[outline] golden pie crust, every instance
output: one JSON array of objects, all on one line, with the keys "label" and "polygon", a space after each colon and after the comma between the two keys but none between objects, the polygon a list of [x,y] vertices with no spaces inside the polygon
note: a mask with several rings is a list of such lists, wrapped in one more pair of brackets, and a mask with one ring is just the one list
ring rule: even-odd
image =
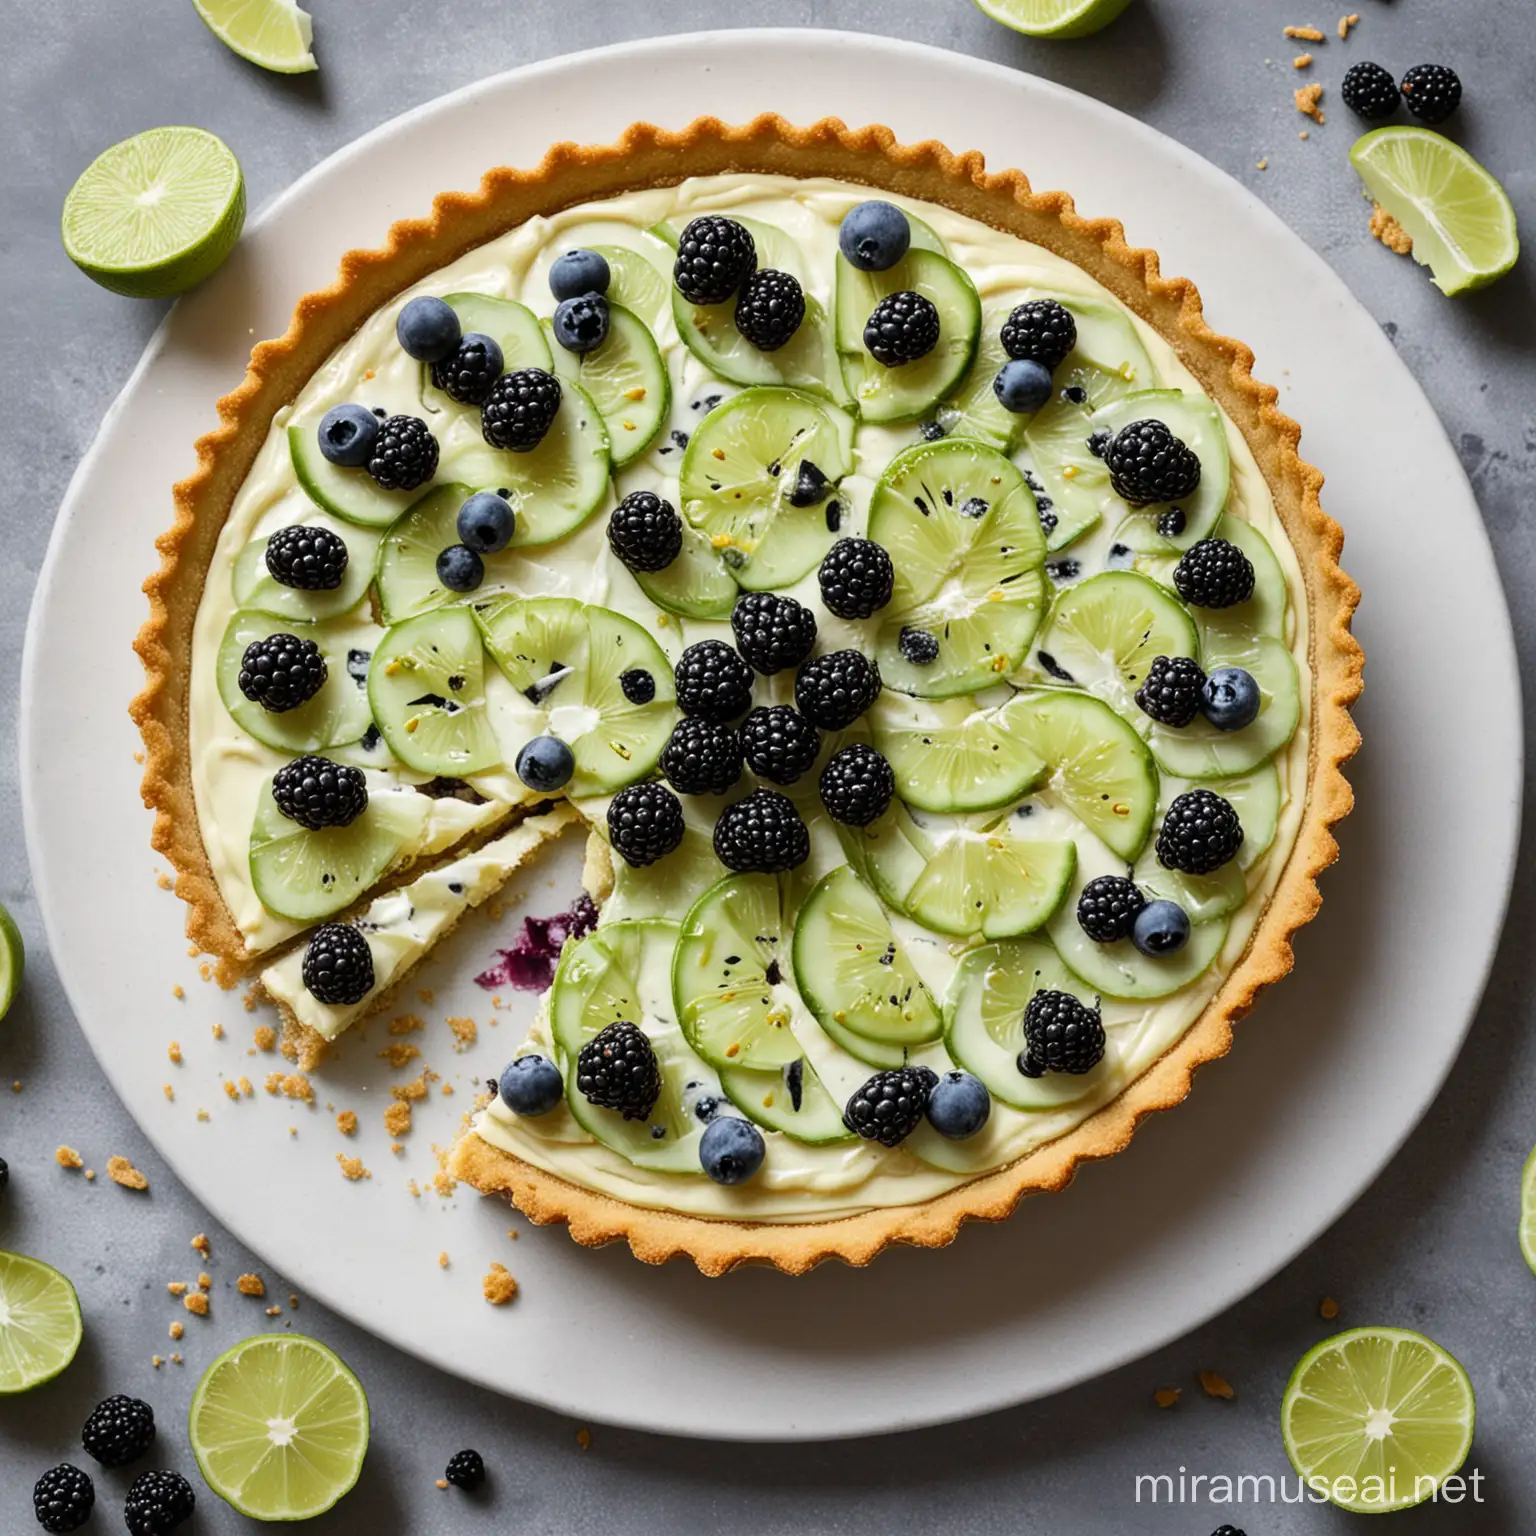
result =
[{"label": "golden pie crust", "polygon": [[1312,699],[1307,795],[1296,843],[1246,952],[1201,1016],[1170,1050],[1114,1100],[1062,1138],[929,1201],[827,1221],[757,1223],[710,1219],[639,1207],[548,1174],[466,1132],[453,1150],[447,1171],[485,1193],[505,1194],[536,1223],[565,1223],[576,1242],[594,1246],[622,1239],[647,1263],[687,1254],[705,1274],[717,1275],[750,1261],[798,1274],[831,1257],[862,1266],[893,1242],[936,1248],[952,1241],[965,1220],[1002,1220],[1028,1192],[1062,1189],[1082,1162],[1122,1151],[1145,1115],[1175,1106],[1188,1094],[1196,1069],[1230,1050],[1234,1025],[1293,964],[1292,938],[1321,905],[1316,878],[1338,855],[1332,828],[1352,809],[1353,793],[1341,770],[1360,743],[1349,709],[1362,687],[1363,652],[1349,630],[1359,590],[1339,565],[1343,533],[1318,502],[1322,475],[1299,457],[1300,427],[1277,408],[1278,390],[1252,378],[1250,349],[1209,329],[1194,284],[1162,275],[1155,252],[1129,246],[1117,220],[1082,218],[1065,192],[1034,192],[1021,171],[988,172],[979,152],[956,154],[934,141],[903,146],[881,125],[852,129],[831,118],[800,128],[769,114],[737,127],[704,117],[677,133],[638,123],[610,146],[555,145],[536,169],[491,169],[475,192],[440,194],[427,218],[395,223],[381,249],[346,253],[333,286],[300,299],[286,336],[255,347],[244,383],[217,403],[222,425],[197,442],[198,469],[175,488],[176,521],[157,542],[163,562],[145,585],[151,612],[136,642],[148,679],[131,709],[146,744],[143,798],[156,812],[153,842],[177,869],[176,892],[189,904],[188,937],[219,960],[221,978],[236,978],[250,961],[208,866],[193,800],[187,738],[191,630],[218,534],[277,412],[371,313],[425,276],[530,218],[617,193],[716,174],[763,173],[834,178],[933,203],[1046,248],[1079,266],[1161,334],[1247,439],[1297,555],[1308,594]]}]

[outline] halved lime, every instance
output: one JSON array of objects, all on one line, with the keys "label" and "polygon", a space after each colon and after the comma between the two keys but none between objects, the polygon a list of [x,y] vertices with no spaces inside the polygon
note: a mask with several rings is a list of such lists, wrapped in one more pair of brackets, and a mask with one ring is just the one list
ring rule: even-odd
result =
[{"label": "halved lime", "polygon": [[196,1390],[189,1413],[189,1437],[202,1475],[211,1488],[243,1514],[266,1522],[310,1519],[330,1508],[356,1484],[369,1443],[369,1407],[360,1381],[333,1351],[307,1336],[256,1336],[232,1347],[207,1367]]},{"label": "halved lime", "polygon": [[1424,1503],[1463,1464],[1471,1446],[1475,1419],[1474,1392],[1466,1372],[1450,1354],[1425,1336],[1398,1328],[1368,1327],[1351,1330],[1323,1341],[1303,1357],[1290,1379],[1281,1405],[1281,1428],[1286,1451],[1297,1472],[1334,1504],[1354,1512],[1379,1514]]},{"label": "halved lime", "polygon": [[24,969],[25,950],[21,934],[6,909],[0,904],[0,1019],[4,1018],[20,986]]},{"label": "halved lime", "polygon": [[66,1277],[40,1260],[0,1250],[0,1395],[19,1394],[54,1378],[70,1364],[80,1344],[83,1332],[79,1304],[73,1287]]},{"label": "halved lime", "polygon": [[1412,236],[1414,260],[1429,267],[1435,284],[1448,296],[1484,287],[1512,268],[1519,254],[1515,212],[1499,182],[1462,147],[1428,128],[1399,126],[1381,128],[1365,134],[1352,147],[1349,159],[1371,197]]},{"label": "halved lime", "polygon": [[1536,1148],[1533,1149],[1524,1166],[1522,1181],[1522,1210],[1520,1232],[1521,1249],[1529,1266],[1536,1273]]},{"label": "halved lime", "polygon": [[1065,39],[1084,37],[1097,32],[1114,20],[1126,9],[1130,0],[976,0],[977,4],[988,16],[1019,32],[1029,36]]},{"label": "halved lime", "polygon": [[85,274],[111,291],[137,298],[166,298],[193,288],[221,265],[239,239],[245,216],[245,188],[238,160],[218,137],[197,127],[177,126],[148,130],[107,149],[80,175],[64,202],[61,231],[66,253]]},{"label": "halved lime", "polygon": [[312,37],[312,18],[292,0],[192,0],[199,15],[217,37],[240,56],[270,71],[290,74],[313,71],[318,67],[310,48]]}]

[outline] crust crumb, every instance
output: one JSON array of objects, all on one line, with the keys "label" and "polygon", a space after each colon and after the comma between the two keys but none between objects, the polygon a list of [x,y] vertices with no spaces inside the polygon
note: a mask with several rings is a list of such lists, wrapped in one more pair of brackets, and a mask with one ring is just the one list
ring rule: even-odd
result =
[{"label": "crust crumb", "polygon": [[440,1478],[435,1481],[434,1486],[441,1490],[446,1490],[449,1485],[445,1478]]},{"label": "crust crumb", "polygon": [[584,1426],[576,1431],[576,1440],[579,1448],[584,1451],[590,1449],[592,1442],[592,1433],[590,1429]]},{"label": "crust crumb", "polygon": [[208,1317],[210,1305],[209,1297],[201,1291],[192,1291],[183,1296],[183,1305],[186,1310],[201,1317]]},{"label": "crust crumb", "polygon": [[1292,68],[1299,70],[1307,68],[1314,62],[1314,57],[1310,52],[1297,55],[1292,61]]},{"label": "crust crumb", "polygon": [[438,1257],[438,1266],[442,1269],[447,1269],[450,1263],[447,1251],[441,1251]]},{"label": "crust crumb", "polygon": [[179,983],[172,986],[172,996],[178,1000],[184,1000],[185,996],[184,988]]},{"label": "crust crumb", "polygon": [[435,992],[431,989],[418,989],[417,995],[422,1004],[427,1006],[431,1006],[435,997]]},{"label": "crust crumb", "polygon": [[148,1190],[148,1181],[145,1175],[134,1167],[127,1158],[115,1155],[108,1158],[107,1173],[113,1182],[124,1188],[137,1191]]},{"label": "crust crumb", "polygon": [[493,1306],[502,1306],[512,1301],[517,1294],[518,1288],[516,1280],[500,1263],[492,1262],[489,1272],[482,1279],[482,1292],[485,1300]]},{"label": "crust crumb", "polygon": [[66,1145],[60,1145],[55,1152],[55,1160],[60,1167],[67,1169],[80,1169],[83,1165],[83,1158],[75,1149]]},{"label": "crust crumb", "polygon": [[1339,1303],[1331,1296],[1324,1296],[1319,1305],[1319,1316],[1326,1321],[1332,1321],[1338,1318],[1340,1311]]},{"label": "crust crumb", "polygon": [[1319,105],[1323,92],[1323,86],[1317,81],[1298,88],[1293,93],[1296,110],[1300,113],[1309,117],[1321,126],[1325,121],[1325,115]]},{"label": "crust crumb", "polygon": [[181,1047],[178,1041],[172,1040],[169,1045],[167,1053],[170,1061],[175,1064],[181,1064],[183,1059]]},{"label": "crust crumb", "polygon": [[211,1289],[212,1279],[210,1275],[205,1272],[200,1272],[197,1278],[197,1284],[200,1290],[207,1292]]},{"label": "crust crumb", "polygon": [[1181,1389],[1175,1388],[1163,1388],[1154,1392],[1153,1399],[1156,1406],[1161,1409],[1168,1409],[1176,1405],[1181,1396]]},{"label": "crust crumb", "polygon": [[238,1080],[238,1086],[243,1096],[247,1098],[253,1097],[255,1092],[255,1088],[248,1077],[242,1075]]},{"label": "crust crumb", "polygon": [[1268,162],[1267,157],[1259,159],[1256,163],[1256,168],[1260,171],[1265,171],[1268,167]]},{"label": "crust crumb", "polygon": [[184,1324],[177,1320],[171,1322],[168,1329],[168,1336],[173,1340],[179,1341],[184,1335]]},{"label": "crust crumb", "polygon": [[162,1357],[156,1354],[151,1356],[151,1363],[153,1368],[157,1369],[161,1368],[164,1363]]},{"label": "crust crumb", "polygon": [[211,1031],[213,1038],[217,1041],[225,1039],[225,1031],[224,1027],[221,1023],[215,1022],[211,1027]]},{"label": "crust crumb", "polygon": [[453,1194],[457,1185],[457,1180],[445,1172],[439,1171],[432,1180],[434,1192],[440,1196],[445,1198]]},{"label": "crust crumb", "polygon": [[1199,1371],[1198,1379],[1204,1393],[1209,1397],[1230,1401],[1235,1398],[1235,1391],[1225,1378],[1217,1373],[1209,1371]]},{"label": "crust crumb", "polygon": [[228,1098],[232,1100],[238,1100],[239,1096],[239,1091],[238,1086],[234,1080],[226,1079],[222,1083],[222,1088]]},{"label": "crust crumb", "polygon": [[390,1091],[393,1098],[406,1103],[425,1098],[429,1091],[429,1082],[435,1080],[438,1075],[425,1068],[419,1076],[405,1083],[392,1085]]},{"label": "crust crumb", "polygon": [[211,1245],[210,1241],[205,1233],[198,1233],[190,1241],[190,1247],[196,1251],[205,1258],[209,1257],[211,1250]]},{"label": "crust crumb", "polygon": [[277,1033],[271,1026],[263,1025],[254,1030],[253,1040],[255,1047],[264,1052],[269,1052],[275,1049],[277,1042]]},{"label": "crust crumb", "polygon": [[412,1013],[406,1013],[391,1020],[388,1026],[388,1033],[393,1036],[399,1036],[424,1030],[425,1022],[420,1016]]},{"label": "crust crumb", "polygon": [[179,1297],[184,1295],[188,1289],[186,1282],[173,1281],[167,1283],[167,1291],[174,1297]]},{"label": "crust crumb", "polygon": [[94,1182],[96,1175],[94,1170],[87,1168],[84,1172],[84,1177],[89,1182]]},{"label": "crust crumb", "polygon": [[290,1309],[297,1310],[300,1304],[298,1295],[295,1293],[289,1293],[288,1302]]},{"label": "crust crumb", "polygon": [[265,1309],[265,1315],[269,1317],[276,1317],[282,1315],[282,1308],[276,1304]]},{"label": "crust crumb", "polygon": [[1359,24],[1360,18],[1358,12],[1340,17],[1338,24],[1337,32],[1340,40],[1347,40],[1353,27]]},{"label": "crust crumb", "polygon": [[349,1136],[355,1134],[358,1124],[358,1117],[354,1111],[345,1110],[337,1113],[335,1120],[336,1128],[341,1134]]},{"label": "crust crumb", "polygon": [[387,1061],[392,1068],[400,1069],[421,1055],[419,1048],[407,1042],[396,1042],[377,1052],[378,1057]]},{"label": "crust crumb", "polygon": [[343,1178],[353,1182],[371,1178],[371,1174],[365,1167],[361,1159],[338,1153],[336,1156]]},{"label": "crust crumb", "polygon": [[239,1293],[247,1296],[260,1298],[265,1296],[265,1286],[260,1276],[254,1273],[246,1273],[237,1277],[236,1288]]},{"label": "crust crumb", "polygon": [[207,1109],[199,1108],[196,1113],[196,1119],[201,1122],[207,1122],[210,1118]]},{"label": "crust crumb", "polygon": [[1283,35],[1288,38],[1313,42],[1324,42],[1325,34],[1318,28],[1311,26],[1285,26],[1283,30]]},{"label": "crust crumb", "polygon": [[174,1101],[174,1091],[173,1086],[169,1083],[163,1084],[163,1092],[167,1101]]},{"label": "crust crumb", "polygon": [[478,1030],[476,1022],[472,1018],[460,1016],[448,1017],[445,1021],[453,1034],[455,1050],[462,1051],[472,1046],[476,1042]]},{"label": "crust crumb", "polygon": [[1412,238],[1399,222],[1379,204],[1374,204],[1369,227],[1372,236],[1390,250],[1399,255],[1410,255],[1413,248]]},{"label": "crust crumb", "polygon": [[412,1111],[409,1103],[396,1101],[387,1106],[383,1113],[384,1127],[391,1137],[398,1137],[410,1131],[411,1127]]},{"label": "crust crumb", "polygon": [[183,1363],[182,1356],[177,1353],[173,1353],[170,1357],[171,1363],[178,1366]]}]

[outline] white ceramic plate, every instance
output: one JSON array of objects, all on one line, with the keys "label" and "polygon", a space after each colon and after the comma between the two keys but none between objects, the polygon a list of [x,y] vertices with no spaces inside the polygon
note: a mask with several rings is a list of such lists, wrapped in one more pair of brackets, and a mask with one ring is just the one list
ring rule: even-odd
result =
[{"label": "white ceramic plate", "polygon": [[[37,591],[24,675],[23,786],[32,867],[59,973],[103,1067],[147,1134],[206,1206],[293,1283],[408,1351],[481,1383],[591,1419],[704,1436],[805,1439],[893,1429],[972,1414],[1056,1391],[1165,1344],[1257,1287],[1329,1225],[1383,1168],[1438,1090],[1475,1010],[1503,915],[1516,845],[1521,762],[1520,697],[1507,613],[1471,492],[1436,418],[1392,348],[1330,270],[1245,190],[1190,152],[1103,105],[1032,78],[943,52],[861,36],[784,31],[681,37],[558,60],[499,77],[393,121],[317,168],[264,211],[224,270],[169,317],[70,486]],[[1300,937],[1297,974],[1268,999],[1185,1106],[1146,1125],[1127,1154],[1086,1171],[1067,1195],[1030,1201],[1003,1227],[968,1229],[946,1253],[891,1252],[864,1273],[833,1265],[798,1280],[758,1271],[707,1282],[682,1263],[652,1271],[619,1250],[585,1252],[554,1229],[507,1241],[508,1212],[471,1196],[409,1198],[405,1180],[431,1178],[430,1141],[448,1142],[476,1079],[497,1071],[522,1025],[454,975],[487,959],[496,930],[472,920],[434,968],[425,1059],[459,1090],[420,1111],[405,1154],[391,1155],[379,1118],[390,1073],[378,1023],[319,1077],[321,1107],[309,1111],[260,1091],[274,1059],[247,1056],[253,1015],[198,981],[175,898],[157,893],[126,705],[141,677],[129,643],[146,610],[138,587],[216,397],[239,380],[252,341],[281,333],[297,295],[329,283],[342,250],[378,244],[392,218],[423,213],[436,191],[474,186],[489,154],[532,165],[553,138],[608,142],[637,117],[677,126],[697,112],[738,120],[768,108],[805,122],[831,111],[1024,167],[1039,188],[1068,187],[1086,214],[1112,214],[1201,288],[1212,324],[1248,340],[1328,478],[1324,501],[1348,532],[1347,566],[1366,592],[1359,627],[1370,663],[1355,811],[1320,919]],[[556,911],[576,876],[571,857],[525,882],[527,911]],[[516,1306],[493,1312],[477,1283],[492,1257],[506,1261],[524,1287]],[[455,1057],[442,1018],[458,1011],[481,1021],[480,1045]],[[363,1112],[355,1148],[333,1130],[324,1102]],[[334,1162],[339,1150],[361,1152],[374,1177],[347,1184]],[[229,1103],[218,1080],[247,1073],[256,1099]],[[183,1042],[184,1066],[165,1061],[170,1038]],[[1456,698],[1454,729],[1438,710]]]}]

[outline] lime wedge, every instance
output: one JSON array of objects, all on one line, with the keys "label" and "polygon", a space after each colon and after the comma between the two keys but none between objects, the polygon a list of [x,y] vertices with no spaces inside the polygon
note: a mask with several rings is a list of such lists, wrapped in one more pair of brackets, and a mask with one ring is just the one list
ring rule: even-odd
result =
[{"label": "lime wedge", "polygon": [[1414,1506],[1432,1497],[1442,1482],[1460,1469],[1471,1446],[1475,1416],[1474,1389],[1460,1364],[1432,1340],[1404,1329],[1358,1328],[1321,1342],[1304,1357],[1293,1373],[1281,1404],[1281,1427],[1286,1451],[1297,1472],[1338,1507],[1361,1513],[1382,1513]]},{"label": "lime wedge", "polygon": [[1434,283],[1449,296],[1483,287],[1510,270],[1520,253],[1515,214],[1507,195],[1494,177],[1460,146],[1441,135],[1422,127],[1385,127],[1365,134],[1352,147],[1349,159],[1370,195],[1412,237],[1414,259],[1430,268]]},{"label": "lime wedge", "polygon": [[82,1322],[76,1293],[67,1278],[44,1262],[17,1254],[0,1251],[0,1395],[19,1394],[54,1378],[72,1362],[82,1337]]},{"label": "lime wedge", "polygon": [[1060,39],[1081,38],[1097,32],[1114,20],[1126,9],[1130,0],[976,0],[977,4],[989,17],[1025,35]]},{"label": "lime wedge", "polygon": [[310,49],[312,37],[312,18],[292,0],[192,0],[198,14],[216,36],[241,57],[265,69],[289,74],[313,71],[319,67]]},{"label": "lime wedge", "polygon": [[1530,1268],[1536,1273],[1536,1148],[1533,1149],[1525,1164],[1522,1179],[1522,1208],[1520,1232],[1521,1249]]},{"label": "lime wedge", "polygon": [[369,1442],[368,1402],[358,1379],[332,1351],[306,1336],[286,1335],[252,1337],[227,1351],[209,1366],[196,1388],[189,1415],[189,1437],[201,1471],[210,1487],[240,1512],[257,1520],[303,1520],[330,1508],[356,1484]]},{"label": "lime wedge", "polygon": [[245,217],[245,190],[239,162],[221,139],[202,129],[180,126],[148,130],[113,146],[97,158],[78,179],[65,200],[62,219],[63,242],[68,255],[85,274],[112,291],[136,298],[165,298],[187,291],[212,273],[225,260],[239,238]]},{"label": "lime wedge", "polygon": [[20,986],[24,968],[24,946],[20,933],[8,912],[0,904],[0,1019],[4,1018]]}]

